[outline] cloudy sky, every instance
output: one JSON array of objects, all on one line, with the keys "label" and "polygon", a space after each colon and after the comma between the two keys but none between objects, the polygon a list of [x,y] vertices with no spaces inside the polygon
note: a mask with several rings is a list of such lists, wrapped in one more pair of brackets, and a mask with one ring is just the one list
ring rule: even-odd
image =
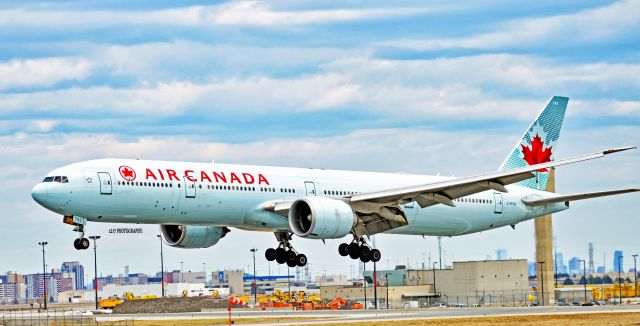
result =
[{"label": "cloudy sky", "polygon": [[[48,265],[56,267],[67,260],[80,260],[92,275],[92,251],[74,251],[72,242],[76,234],[56,215],[33,203],[29,191],[50,169],[79,160],[108,157],[222,162],[451,175],[462,176],[495,170],[536,114],[553,94],[571,97],[556,159],[640,142],[640,1],[548,1],[524,3],[496,0],[457,3],[449,1],[251,1],[211,3],[195,1],[6,1],[0,3],[0,199],[4,215],[0,222],[0,271],[38,272],[41,265],[38,241],[48,241]],[[574,203],[571,210],[557,214],[554,223],[557,250],[568,256],[585,257],[590,240],[595,243],[596,265],[602,265],[604,254],[611,269],[613,249],[625,250],[625,269],[632,266],[631,254],[639,252],[637,193],[613,198]],[[640,152],[634,151],[557,170],[557,191],[568,193],[640,186]],[[275,246],[274,235],[234,230],[213,248],[189,251],[165,247],[166,267],[198,271],[229,267],[246,268],[251,262],[249,249]],[[100,234],[99,263],[102,272],[118,274],[129,264],[131,271],[152,273],[159,270],[157,226],[144,226],[144,235],[116,236],[106,232],[112,225],[88,225],[89,234]],[[494,258],[496,249],[506,248],[510,257],[531,259],[534,255],[533,221],[518,226],[443,240],[446,261]],[[379,236],[376,243],[383,253],[382,268],[400,263],[415,265],[438,255],[435,238]],[[338,240],[322,242],[296,239],[295,246],[309,256],[312,273],[351,273],[353,262],[337,255]],[[257,263],[261,275],[269,268],[261,253]]]}]

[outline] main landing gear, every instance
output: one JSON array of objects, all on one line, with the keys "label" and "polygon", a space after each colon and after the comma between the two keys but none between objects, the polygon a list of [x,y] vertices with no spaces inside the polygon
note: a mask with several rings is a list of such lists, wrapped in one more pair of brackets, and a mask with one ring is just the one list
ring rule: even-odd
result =
[{"label": "main landing gear", "polygon": [[85,238],[84,235],[84,229],[83,225],[78,225],[74,230],[75,232],[79,232],[80,234],[79,238],[75,239],[74,242],[74,248],[78,250],[84,250],[89,248],[90,244],[90,243],[89,239]]},{"label": "main landing gear", "polygon": [[279,232],[274,234],[279,242],[278,248],[268,248],[265,252],[265,258],[269,261],[276,261],[280,264],[286,264],[290,267],[294,267],[298,266],[301,267],[306,265],[307,261],[306,255],[296,252],[290,243],[291,238],[291,234]]},{"label": "main landing gear", "polygon": [[356,237],[350,244],[344,243],[340,244],[338,249],[340,256],[348,256],[353,259],[360,259],[363,263],[372,262],[378,262],[381,258],[381,252],[377,249],[371,249],[365,242],[363,238],[358,239]]}]

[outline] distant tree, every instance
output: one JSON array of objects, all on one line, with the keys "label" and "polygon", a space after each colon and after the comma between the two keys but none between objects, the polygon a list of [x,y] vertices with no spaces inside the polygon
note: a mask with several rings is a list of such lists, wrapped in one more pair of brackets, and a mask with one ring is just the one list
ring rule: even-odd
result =
[{"label": "distant tree", "polygon": [[595,283],[595,280],[593,275],[589,275],[587,279],[587,283],[588,282],[587,284],[593,284]]},{"label": "distant tree", "polygon": [[592,279],[594,280],[589,282],[592,284],[602,284],[603,282],[603,281],[602,277],[598,276]]},{"label": "distant tree", "polygon": [[627,284],[631,284],[632,282],[632,281],[628,276],[625,280],[625,281]]},{"label": "distant tree", "polygon": [[613,282],[613,281],[610,276],[606,275],[603,278],[603,283],[608,284],[612,284]]},{"label": "distant tree", "polygon": [[571,278],[567,277],[567,279],[566,277],[562,284],[565,285],[574,285],[574,283]]},{"label": "distant tree", "polygon": [[615,283],[618,284],[624,283],[624,279],[622,278],[616,278]]}]

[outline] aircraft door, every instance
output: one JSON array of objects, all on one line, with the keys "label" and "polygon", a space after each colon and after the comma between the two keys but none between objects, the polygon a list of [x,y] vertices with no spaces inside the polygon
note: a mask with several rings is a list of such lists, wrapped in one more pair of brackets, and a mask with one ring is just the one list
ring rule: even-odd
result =
[{"label": "aircraft door", "polygon": [[107,172],[99,172],[97,173],[100,186],[100,193],[106,195],[111,195],[112,193],[112,181],[109,173]]},{"label": "aircraft door", "polygon": [[188,198],[195,198],[196,196],[196,188],[195,181],[190,180],[185,176],[184,178],[183,176],[185,192],[185,197]]},{"label": "aircraft door", "polygon": [[495,203],[494,209],[494,213],[498,214],[502,214],[503,210],[503,201],[502,194],[500,193],[494,193],[494,205]]},{"label": "aircraft door", "polygon": [[303,184],[305,184],[306,196],[316,196],[316,188],[314,182],[308,181],[307,181]]}]

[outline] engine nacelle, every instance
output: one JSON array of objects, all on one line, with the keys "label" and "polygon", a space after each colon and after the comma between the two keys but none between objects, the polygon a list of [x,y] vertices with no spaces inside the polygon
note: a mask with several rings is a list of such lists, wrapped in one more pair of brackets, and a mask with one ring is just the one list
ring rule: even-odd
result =
[{"label": "engine nacelle", "polygon": [[161,225],[160,227],[164,238],[167,244],[173,247],[188,248],[206,248],[214,245],[229,232],[229,229],[225,227],[211,226],[176,225]]},{"label": "engine nacelle", "polygon": [[325,239],[341,238],[348,234],[356,224],[357,218],[351,207],[345,202],[325,197],[304,197],[295,201],[290,207],[288,217],[289,221],[289,225],[294,234],[304,238]]}]

